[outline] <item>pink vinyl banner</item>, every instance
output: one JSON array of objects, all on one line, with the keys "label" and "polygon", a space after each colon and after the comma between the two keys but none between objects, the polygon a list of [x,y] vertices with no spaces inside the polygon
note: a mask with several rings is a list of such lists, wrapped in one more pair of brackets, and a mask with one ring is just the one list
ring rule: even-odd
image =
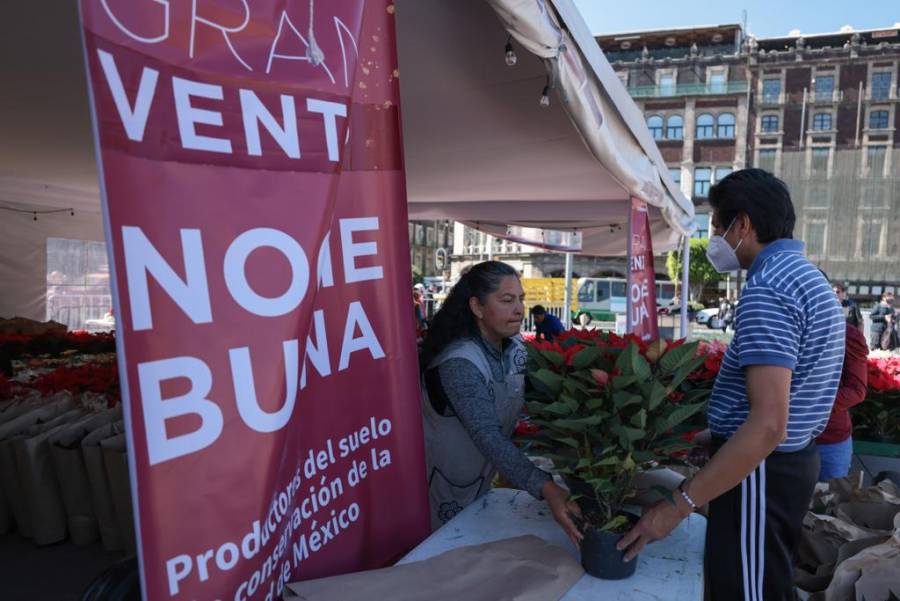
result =
[{"label": "pink vinyl banner", "polygon": [[658,336],[655,272],[649,216],[647,204],[638,198],[632,197],[629,223],[628,274],[627,313],[627,331],[636,335],[645,341],[656,340]]},{"label": "pink vinyl banner", "polygon": [[147,600],[276,600],[286,582],[382,566],[417,544],[429,531],[413,319],[410,315],[410,274],[393,3],[382,0],[80,0],[80,5],[118,330],[118,346],[143,592]]}]

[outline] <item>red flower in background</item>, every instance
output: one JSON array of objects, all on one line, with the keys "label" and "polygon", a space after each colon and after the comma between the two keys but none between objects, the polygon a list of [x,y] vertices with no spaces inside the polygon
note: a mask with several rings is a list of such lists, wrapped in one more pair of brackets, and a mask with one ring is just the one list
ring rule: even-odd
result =
[{"label": "red flower in background", "polygon": [[566,365],[572,366],[575,357],[578,353],[588,347],[579,344],[573,344],[561,352],[564,356]]},{"label": "red flower in background", "polygon": [[116,365],[112,364],[101,365],[97,364],[86,364],[81,366],[71,367],[62,367],[41,376],[31,386],[46,396],[65,390],[75,394],[86,392],[93,392],[107,395],[112,407],[119,399],[120,395],[118,375]]}]

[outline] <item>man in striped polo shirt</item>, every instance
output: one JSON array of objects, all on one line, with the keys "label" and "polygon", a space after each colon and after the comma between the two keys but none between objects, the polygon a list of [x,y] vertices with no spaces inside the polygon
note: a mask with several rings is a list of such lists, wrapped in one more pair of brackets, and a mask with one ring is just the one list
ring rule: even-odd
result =
[{"label": "man in striped polo shirt", "polygon": [[633,557],[646,543],[664,537],[697,506],[710,503],[706,545],[707,575],[712,601],[793,601],[793,555],[819,472],[819,460],[814,441],[828,421],[840,379],[844,349],[844,320],[841,307],[822,273],[804,257],[804,243],[792,239],[796,215],[785,183],[761,169],[748,169],[731,173],[709,191],[714,236],[710,239],[708,257],[719,272],[748,269],[748,277],[735,316],[735,334],[722,363],[709,404],[708,414],[714,454],[709,462],[675,494],[675,504],[661,502],[647,509],[637,526],[624,537],[619,547],[628,549],[627,557]]}]

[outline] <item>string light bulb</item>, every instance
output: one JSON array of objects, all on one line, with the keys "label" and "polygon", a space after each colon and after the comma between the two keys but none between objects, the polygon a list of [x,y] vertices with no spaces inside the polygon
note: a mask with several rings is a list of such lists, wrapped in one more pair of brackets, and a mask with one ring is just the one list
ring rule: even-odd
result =
[{"label": "string light bulb", "polygon": [[74,218],[75,214],[74,209],[71,209],[70,212],[70,216],[73,216]]},{"label": "string light bulb", "polygon": [[543,87],[542,95],[539,101],[540,106],[543,108],[548,108],[550,105],[550,99],[549,95],[550,89],[549,83]]},{"label": "string light bulb", "polygon": [[509,35],[505,47],[505,64],[511,67],[516,65],[517,61],[517,56],[514,49],[512,43],[512,39]]},{"label": "string light bulb", "polygon": [[33,221],[37,221],[38,219],[37,212],[34,212],[33,215]]}]

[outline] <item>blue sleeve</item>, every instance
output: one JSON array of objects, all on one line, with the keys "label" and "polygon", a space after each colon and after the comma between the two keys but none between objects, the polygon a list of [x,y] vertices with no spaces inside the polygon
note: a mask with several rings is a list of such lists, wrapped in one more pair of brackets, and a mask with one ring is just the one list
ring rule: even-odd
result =
[{"label": "blue sleeve", "polygon": [[551,324],[551,331],[554,336],[564,332],[565,328],[560,320],[554,316],[550,316],[554,318]]},{"label": "blue sleeve", "polygon": [[798,325],[800,318],[800,313],[794,300],[765,285],[746,286],[737,310],[738,361],[741,367],[756,365],[773,365],[794,370],[798,359],[800,335]]}]

